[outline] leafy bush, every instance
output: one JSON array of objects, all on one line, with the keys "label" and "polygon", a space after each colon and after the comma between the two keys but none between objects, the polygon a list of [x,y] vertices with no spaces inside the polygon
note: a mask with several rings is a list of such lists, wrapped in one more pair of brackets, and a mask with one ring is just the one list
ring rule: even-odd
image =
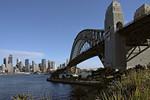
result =
[{"label": "leafy bush", "polygon": [[129,74],[126,79],[122,80],[121,82],[119,81],[114,81],[111,86],[110,84],[107,89],[101,91],[99,96],[97,96],[98,99],[103,100],[150,100],[150,70],[138,70],[138,73],[135,69],[134,72],[133,70],[131,74],[130,72],[130,76]]}]

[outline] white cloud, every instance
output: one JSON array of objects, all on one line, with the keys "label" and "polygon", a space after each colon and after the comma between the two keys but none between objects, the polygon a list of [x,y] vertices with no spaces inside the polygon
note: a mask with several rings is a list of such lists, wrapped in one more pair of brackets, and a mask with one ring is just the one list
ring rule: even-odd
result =
[{"label": "white cloud", "polygon": [[44,54],[43,53],[35,52],[21,51],[10,50],[6,50],[0,49],[0,58],[8,57],[10,54],[13,55],[14,58],[17,58],[18,57],[22,59],[28,59],[39,58],[44,57]]}]

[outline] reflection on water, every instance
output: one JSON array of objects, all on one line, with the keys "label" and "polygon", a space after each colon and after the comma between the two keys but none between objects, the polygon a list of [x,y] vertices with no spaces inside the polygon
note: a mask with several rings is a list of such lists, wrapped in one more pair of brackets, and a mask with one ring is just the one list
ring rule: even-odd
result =
[{"label": "reflection on water", "polygon": [[50,76],[48,75],[27,75],[21,74],[23,75],[0,75],[0,100],[12,100],[11,97],[12,96],[17,96],[17,94],[31,94],[34,98],[35,99],[39,99],[37,98],[43,97],[47,95],[54,99],[60,100],[64,99],[65,100],[70,100],[71,90],[72,92],[73,88],[71,85],[67,84],[56,83],[48,82],[45,80]]}]

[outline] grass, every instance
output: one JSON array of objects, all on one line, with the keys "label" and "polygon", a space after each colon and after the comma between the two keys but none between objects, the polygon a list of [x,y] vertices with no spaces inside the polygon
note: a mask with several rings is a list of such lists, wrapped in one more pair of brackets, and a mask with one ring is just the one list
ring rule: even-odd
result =
[{"label": "grass", "polygon": [[136,71],[134,70],[127,75],[128,76],[123,76],[122,80],[120,81],[115,81],[110,85],[109,85],[107,89],[101,91],[99,95],[97,97],[98,100],[150,100],[150,70],[140,70]]}]

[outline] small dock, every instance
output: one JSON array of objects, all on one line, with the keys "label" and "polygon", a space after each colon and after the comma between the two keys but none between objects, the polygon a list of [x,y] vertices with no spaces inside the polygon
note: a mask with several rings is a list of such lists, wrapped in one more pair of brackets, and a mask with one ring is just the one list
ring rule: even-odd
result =
[{"label": "small dock", "polygon": [[97,81],[85,81],[79,80],[75,81],[69,80],[55,79],[52,79],[48,78],[47,81],[59,83],[70,84],[77,85],[81,85],[92,86],[97,85],[101,82]]}]

